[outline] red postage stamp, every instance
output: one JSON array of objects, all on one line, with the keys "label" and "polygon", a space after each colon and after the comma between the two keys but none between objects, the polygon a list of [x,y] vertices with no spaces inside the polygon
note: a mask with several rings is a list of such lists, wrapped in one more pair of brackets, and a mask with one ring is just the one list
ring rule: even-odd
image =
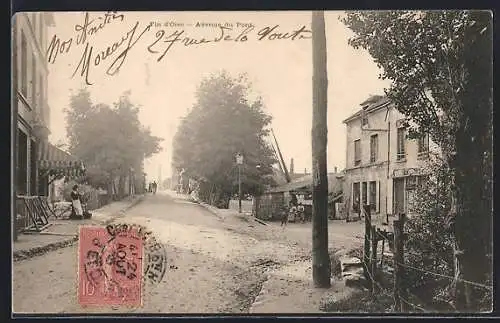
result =
[{"label": "red postage stamp", "polygon": [[80,304],[85,306],[90,305],[100,306],[113,305],[142,306],[143,268],[143,257],[144,247],[143,240],[136,230],[125,230],[117,234],[112,234],[104,227],[81,227],[79,234],[79,260],[78,299]]}]

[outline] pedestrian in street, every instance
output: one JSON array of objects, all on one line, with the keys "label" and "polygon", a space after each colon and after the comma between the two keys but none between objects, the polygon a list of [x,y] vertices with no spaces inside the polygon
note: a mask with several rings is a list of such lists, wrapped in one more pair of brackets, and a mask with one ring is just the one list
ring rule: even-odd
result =
[{"label": "pedestrian in street", "polygon": [[302,223],[305,223],[305,208],[301,201],[298,205],[297,209],[299,214],[300,220],[301,218]]},{"label": "pedestrian in street", "polygon": [[289,211],[288,207],[284,206],[283,206],[281,210],[281,225],[283,228],[286,227],[288,220],[289,214],[288,210]]},{"label": "pedestrian in street", "polygon": [[289,218],[291,217],[293,220],[293,222],[296,222],[297,218],[297,208],[296,204],[295,204],[291,202],[290,204],[289,213]]},{"label": "pedestrian in street", "polygon": [[72,189],[71,195],[73,212],[75,213],[76,217],[81,218],[83,218],[83,210],[80,197],[81,197],[79,192],[78,191],[78,185],[74,185]]},{"label": "pedestrian in street", "polygon": [[152,191],[152,185],[151,181],[148,185],[148,192],[151,193]]},{"label": "pedestrian in street", "polygon": [[154,194],[156,194],[157,188],[157,184],[155,180],[152,185],[153,193]]}]

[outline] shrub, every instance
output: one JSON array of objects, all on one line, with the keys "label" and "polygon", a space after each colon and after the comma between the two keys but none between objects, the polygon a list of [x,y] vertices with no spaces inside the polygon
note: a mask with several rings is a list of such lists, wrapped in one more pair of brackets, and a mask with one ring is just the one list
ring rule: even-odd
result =
[{"label": "shrub", "polygon": [[[451,176],[449,171],[440,161],[436,161],[429,166],[428,170],[431,175],[425,183],[417,187],[415,197],[411,205],[412,215],[407,218],[405,226],[407,237],[405,244],[405,261],[408,265],[428,271],[452,277],[454,272],[453,242],[452,237],[453,233],[447,224],[446,217],[450,207],[449,193]],[[427,273],[407,268],[405,282],[409,291],[427,300],[434,306],[439,306],[443,310],[451,310],[450,304],[452,297],[450,290],[452,280]]]}]

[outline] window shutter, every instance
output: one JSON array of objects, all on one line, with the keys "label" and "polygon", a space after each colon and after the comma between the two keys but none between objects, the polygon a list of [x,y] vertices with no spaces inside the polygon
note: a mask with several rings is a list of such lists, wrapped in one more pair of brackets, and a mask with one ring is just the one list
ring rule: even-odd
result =
[{"label": "window shutter", "polygon": [[376,212],[379,213],[380,211],[380,181],[377,181],[376,184],[376,202],[377,200],[376,207]]},{"label": "window shutter", "polygon": [[367,181],[366,184],[366,203],[367,205],[371,205],[371,200],[370,181]]},{"label": "window shutter", "polygon": [[351,186],[350,202],[349,205],[350,203],[349,209],[353,210],[354,200],[354,181],[353,183],[352,181]]}]

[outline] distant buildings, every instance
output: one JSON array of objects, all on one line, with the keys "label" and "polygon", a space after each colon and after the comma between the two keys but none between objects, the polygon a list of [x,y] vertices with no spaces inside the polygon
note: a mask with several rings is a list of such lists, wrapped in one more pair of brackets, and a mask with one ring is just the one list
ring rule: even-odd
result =
[{"label": "distant buildings", "polygon": [[[312,190],[313,178],[312,174],[298,174],[292,181],[270,189],[260,196],[256,196],[254,199],[253,212],[256,217],[265,220],[276,220],[280,218],[282,208],[289,205],[294,195],[297,199],[296,202],[304,204],[306,209],[306,213],[312,214]],[[339,196],[342,192],[342,175],[337,173],[328,173],[328,190],[330,194],[330,217],[335,218],[335,198]]]},{"label": "distant buildings", "polygon": [[344,121],[347,128],[346,163],[343,192],[346,205],[346,210],[351,215],[358,215],[363,204],[371,204],[372,217],[384,223],[392,215],[411,212],[409,206],[413,198],[416,186],[427,177],[421,168],[429,161],[429,151],[438,148],[429,139],[428,135],[418,139],[407,139],[407,132],[402,123],[405,116],[398,112],[387,98],[379,96],[373,96],[361,104],[361,109]]}]

